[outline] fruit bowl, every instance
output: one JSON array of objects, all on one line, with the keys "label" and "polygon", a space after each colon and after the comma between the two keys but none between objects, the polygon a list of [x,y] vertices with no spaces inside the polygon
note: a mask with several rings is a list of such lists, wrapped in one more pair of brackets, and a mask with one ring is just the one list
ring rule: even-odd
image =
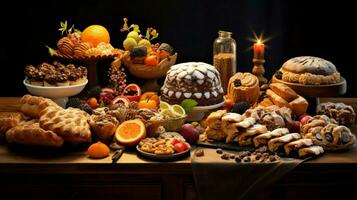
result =
[{"label": "fruit bowl", "polygon": [[130,61],[130,56],[124,56],[123,60],[125,65],[130,73],[136,77],[144,79],[147,79],[143,87],[142,85],[142,90],[145,91],[159,91],[160,87],[155,80],[159,78],[165,77],[167,72],[170,68],[170,67],[176,63],[177,55],[179,54],[175,53],[167,58],[163,59],[158,65],[154,66],[147,65],[141,64],[135,64]]},{"label": "fruit bowl", "polygon": [[68,100],[68,97],[76,95],[80,93],[85,87],[88,82],[88,80],[81,84],[68,86],[39,86],[28,84],[26,78],[23,82],[29,92],[34,95],[50,98],[56,102],[56,103],[62,107],[66,107],[65,106]]}]

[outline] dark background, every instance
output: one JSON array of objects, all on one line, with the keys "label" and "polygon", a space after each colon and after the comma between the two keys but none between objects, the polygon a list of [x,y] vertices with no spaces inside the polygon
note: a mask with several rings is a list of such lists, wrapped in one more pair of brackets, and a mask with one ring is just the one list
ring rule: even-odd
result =
[{"label": "dark background", "polygon": [[[244,0],[229,0],[214,1],[194,0],[190,1],[180,0],[140,1],[136,0],[96,1],[64,1],[34,2],[9,2],[9,5],[2,5],[0,9],[1,21],[1,32],[0,55],[1,69],[0,74],[1,96],[21,96],[27,91],[22,83],[24,77],[23,70],[26,64],[38,64],[52,60],[44,45],[55,47],[61,33],[57,31],[60,22],[65,20],[82,30],[90,24],[100,24],[106,27],[111,34],[111,42],[113,46],[121,48],[125,34],[119,32],[122,25],[122,18],[127,17],[130,23],[140,24],[142,30],[149,26],[155,27],[161,33],[156,41],[170,43],[179,54],[177,62],[196,61],[203,61],[212,64],[212,45],[219,29],[232,31],[238,47],[238,71],[251,71],[252,63],[252,52],[249,48],[254,44],[248,39],[253,37],[253,31],[258,34],[263,33],[266,38],[272,38],[265,44],[270,47],[266,50],[266,76],[270,77],[287,59],[297,56],[309,55],[322,57],[333,62],[341,73],[347,80],[349,88],[346,97],[356,97],[357,90],[352,87],[356,82],[354,72],[355,64],[353,60],[355,53],[352,48],[356,48],[355,35],[351,28],[355,25],[354,16],[354,7],[351,1],[322,1]],[[106,72],[109,65],[107,61],[99,64],[99,77],[102,84],[106,83]]]}]

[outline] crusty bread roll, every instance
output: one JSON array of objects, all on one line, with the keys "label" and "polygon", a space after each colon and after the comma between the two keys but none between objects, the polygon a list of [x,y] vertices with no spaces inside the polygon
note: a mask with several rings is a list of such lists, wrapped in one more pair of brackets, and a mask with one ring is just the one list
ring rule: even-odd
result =
[{"label": "crusty bread roll", "polygon": [[269,88],[266,92],[267,95],[270,100],[276,105],[280,107],[286,107],[290,108],[290,106],[288,102],[284,99],[271,90]]},{"label": "crusty bread roll", "polygon": [[52,106],[56,108],[61,109],[56,103],[51,100],[50,99],[41,97],[28,95],[25,95],[20,99],[21,107],[20,109],[22,113],[33,118],[40,118],[40,112],[46,108],[50,106]]},{"label": "crusty bread roll", "polygon": [[23,122],[16,126],[10,129],[6,132],[6,139],[8,143],[15,143],[29,145],[34,145],[45,146],[58,147],[62,146],[64,140],[55,133],[54,132],[42,129],[39,125],[38,120],[31,120],[29,121]]},{"label": "crusty bread roll", "polygon": [[298,94],[292,89],[286,85],[282,83],[271,83],[269,86],[272,90],[274,92],[278,95],[284,99],[288,102],[289,102],[297,98],[298,96]]},{"label": "crusty bread roll", "polygon": [[294,99],[293,101],[289,102],[290,107],[295,115],[298,116],[302,114],[306,113],[308,106],[309,105],[306,99],[299,95],[298,98]]}]

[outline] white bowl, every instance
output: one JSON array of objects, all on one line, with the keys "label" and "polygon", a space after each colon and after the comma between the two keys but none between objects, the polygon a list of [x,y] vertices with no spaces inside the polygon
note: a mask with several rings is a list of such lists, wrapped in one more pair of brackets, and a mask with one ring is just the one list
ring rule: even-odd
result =
[{"label": "white bowl", "polygon": [[189,121],[198,121],[202,120],[206,113],[210,111],[218,108],[223,106],[225,102],[225,101],[222,102],[214,105],[206,106],[198,106],[194,107],[189,113],[186,114],[188,115],[186,120]]},{"label": "white bowl", "polygon": [[59,105],[63,107],[65,107],[66,104],[68,100],[68,97],[76,95],[80,93],[85,87],[88,82],[88,80],[87,80],[83,83],[78,85],[64,86],[40,86],[32,85],[26,82],[26,78],[23,82],[29,92],[34,95],[38,96],[42,96],[47,98],[51,98],[54,101]]}]

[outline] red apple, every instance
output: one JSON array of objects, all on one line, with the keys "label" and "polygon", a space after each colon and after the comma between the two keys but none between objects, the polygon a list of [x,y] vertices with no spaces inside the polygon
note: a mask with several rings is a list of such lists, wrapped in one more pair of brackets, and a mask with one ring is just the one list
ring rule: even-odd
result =
[{"label": "red apple", "polygon": [[304,114],[299,117],[299,122],[300,120],[301,125],[305,125],[309,120],[310,119],[313,117],[307,114]]},{"label": "red apple", "polygon": [[298,121],[292,121],[288,126],[289,131],[293,133],[293,132],[296,133],[300,133],[300,122]]},{"label": "red apple", "polygon": [[196,143],[196,142],[199,138],[199,131],[191,124],[184,124],[181,129],[181,134],[185,139],[188,143],[192,144]]}]

